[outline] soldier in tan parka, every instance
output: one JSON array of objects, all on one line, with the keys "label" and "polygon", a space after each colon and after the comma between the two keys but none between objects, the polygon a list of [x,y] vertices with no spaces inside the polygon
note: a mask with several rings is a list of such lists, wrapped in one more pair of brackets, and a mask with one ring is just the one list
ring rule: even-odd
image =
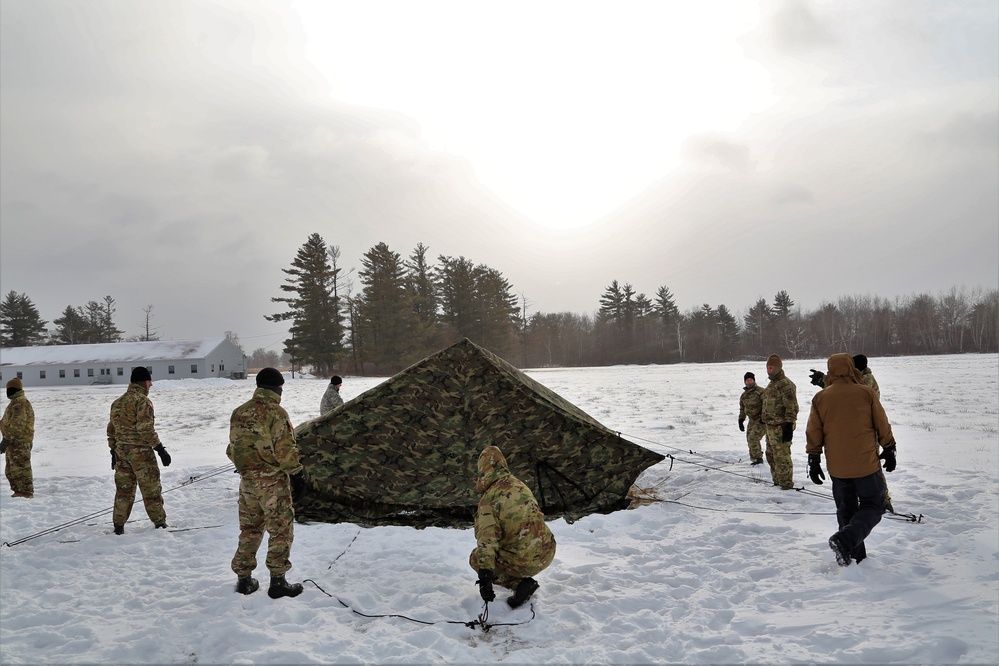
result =
[{"label": "soldier in tan parka", "polygon": [[33,498],[33,476],[31,466],[31,451],[33,446],[34,428],[34,416],[33,409],[24,392],[21,379],[15,377],[7,382],[6,391],[9,402],[0,421],[0,430],[2,437],[0,444],[0,451],[5,457],[5,475],[11,487],[13,497]]},{"label": "soldier in tan parka", "polygon": [[266,530],[268,536],[266,566],[270,574],[269,597],[274,598],[298,596],[304,589],[300,583],[289,584],[284,576],[292,566],[289,558],[294,536],[294,496],[300,498],[304,495],[306,482],[293,427],[286,411],[280,405],[284,377],[275,368],[265,368],[256,375],[256,388],[251,399],[233,411],[230,420],[230,441],[226,453],[241,477],[238,505],[240,533],[236,552],[231,562],[231,568],[238,578],[236,592],[249,595],[259,588],[259,582],[251,576],[257,564],[256,555]]},{"label": "soldier in tan parka", "polygon": [[171,457],[162,444],[156,431],[153,406],[147,394],[152,385],[151,374],[147,368],[140,366],[132,370],[127,391],[112,403],[107,431],[107,437],[111,455],[111,467],[115,472],[116,495],[114,500],[113,521],[115,534],[122,535],[134,503],[136,487],[140,490],[147,515],[157,528],[167,528],[167,524],[162,495],[160,472],[154,453],[158,454],[164,467],[170,465]]},{"label": "soldier in tan parka", "polygon": [[[825,477],[821,469],[821,455],[825,453],[827,468],[831,477],[839,529],[828,541],[841,567],[866,558],[865,539],[879,522],[884,511],[885,486],[880,461],[884,459],[884,471],[892,472],[896,467],[896,445],[890,424],[881,403],[871,388],[865,385],[850,356],[846,353],[829,356],[825,388],[813,397],[806,432],[809,475],[813,483],[820,484]],[[878,456],[879,444],[884,451]]]},{"label": "soldier in tan parka", "polygon": [[556,543],[533,494],[525,484],[513,476],[501,451],[496,446],[487,446],[479,456],[476,489],[482,496],[478,505],[475,522],[476,547],[470,555],[469,563],[479,576],[477,583],[484,601],[494,601],[493,582],[516,592],[506,602],[513,608],[519,607],[529,599],[539,587],[533,576],[547,568],[555,556]]}]

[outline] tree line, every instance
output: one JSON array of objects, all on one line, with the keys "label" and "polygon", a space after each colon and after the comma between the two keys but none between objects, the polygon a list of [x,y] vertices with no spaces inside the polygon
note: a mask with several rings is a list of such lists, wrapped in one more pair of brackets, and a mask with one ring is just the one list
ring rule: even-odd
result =
[{"label": "tree line", "polygon": [[288,307],[267,320],[293,322],[285,350],[296,363],[324,376],[335,371],[377,375],[391,374],[466,336],[521,367],[732,361],[741,358],[763,358],[775,352],[787,358],[824,356],[844,351],[872,356],[994,352],[999,351],[999,290],[953,289],[936,297],[926,294],[889,300],[875,296],[846,296],[810,312],[797,306],[788,291],[780,290],[770,302],[761,298],[739,317],[726,306],[705,304],[682,313],[671,290],[663,284],[651,297],[615,280],[601,293],[598,310],[592,315],[567,312],[529,314],[526,299],[517,296],[508,280],[496,269],[458,257],[439,255],[433,263],[427,247],[420,243],[406,258],[380,242],[362,256],[358,292],[341,266],[339,249],[313,233],[294,258],[282,288],[286,295],[271,299]]},{"label": "tree line", "polygon": [[[845,296],[809,311],[797,306],[788,291],[780,290],[771,301],[761,298],[740,315],[723,305],[706,304],[682,312],[668,286],[659,286],[652,297],[614,279],[599,296],[599,307],[593,314],[529,312],[527,298],[518,296],[502,272],[459,256],[438,255],[435,260],[421,242],[405,257],[380,242],[363,254],[355,279],[342,265],[339,249],[314,232],[297,251],[272,302],[282,305],[282,311],[264,316],[269,321],[290,323],[282,353],[257,348],[248,358],[250,367],[291,365],[325,377],[331,374],[390,375],[466,336],[520,367],[579,366],[722,361],[763,358],[775,352],[787,358],[820,357],[843,351],[874,356],[999,352],[999,290],[953,288],[936,296],[921,294],[889,300],[878,296]],[[123,341],[123,331],[114,324],[115,302],[111,296],[79,306],[66,306],[51,332],[28,296],[11,291],[0,304],[0,344],[5,347]],[[157,340],[151,305],[144,309],[143,333],[128,340]],[[228,330],[225,334],[239,347],[238,335]]]}]

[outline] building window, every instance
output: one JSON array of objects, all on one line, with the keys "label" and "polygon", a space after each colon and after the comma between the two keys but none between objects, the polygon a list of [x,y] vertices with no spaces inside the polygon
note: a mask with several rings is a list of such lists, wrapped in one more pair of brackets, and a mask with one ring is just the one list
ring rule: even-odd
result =
[{"label": "building window", "polygon": [[196,364],[192,364],[191,367],[191,373],[193,374],[197,374],[198,370],[198,366]]},{"label": "building window", "polygon": [[94,372],[93,368],[88,368],[87,371],[87,375],[88,377],[92,377],[94,376]]},{"label": "building window", "polygon": [[211,364],[211,372],[214,373],[215,371],[215,364]]},{"label": "building window", "polygon": [[60,369],[62,370],[59,370],[59,377],[61,378],[65,378],[66,376],[66,372],[64,369]]},{"label": "building window", "polygon": [[74,377],[79,378],[80,376],[80,370],[78,369],[74,369]]},{"label": "building window", "polygon": [[168,368],[168,374],[175,374],[175,366],[173,365],[169,365]]},{"label": "building window", "polygon": [[123,376],[123,369],[122,367],[118,367],[117,370],[117,375],[119,376]]},{"label": "building window", "polygon": [[44,370],[40,370],[39,373],[39,378],[42,379],[46,379],[46,371]]},{"label": "building window", "polygon": [[16,374],[18,379],[23,379],[23,373],[20,371],[19,370]]}]

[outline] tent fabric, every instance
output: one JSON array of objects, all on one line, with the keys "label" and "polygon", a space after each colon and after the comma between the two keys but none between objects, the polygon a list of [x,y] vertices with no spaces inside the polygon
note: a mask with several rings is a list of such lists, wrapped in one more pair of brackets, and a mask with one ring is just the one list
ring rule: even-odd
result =
[{"label": "tent fabric", "polygon": [[472,524],[479,497],[475,490],[476,460],[486,445],[498,446],[507,459],[511,472],[530,487],[547,519],[563,516],[570,521],[590,513],[605,513],[628,507],[627,492],[640,473],[665,457],[626,440],[565,399],[490,352],[465,339],[409,367],[329,413],[300,425],[295,434],[309,481],[309,494],[294,507],[299,521],[350,522],[366,525],[465,526]]}]

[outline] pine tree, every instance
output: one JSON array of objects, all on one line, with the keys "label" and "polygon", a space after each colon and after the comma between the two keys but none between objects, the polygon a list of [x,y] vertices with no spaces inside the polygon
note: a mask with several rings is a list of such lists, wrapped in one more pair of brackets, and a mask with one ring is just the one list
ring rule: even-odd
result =
[{"label": "pine tree", "polygon": [[94,338],[94,333],[90,324],[80,308],[70,306],[66,306],[61,317],[56,319],[52,323],[57,327],[53,333],[52,340],[54,344],[64,345],[87,344]]},{"label": "pine tree", "polygon": [[359,274],[363,287],[363,292],[357,300],[357,329],[356,344],[360,345],[360,359],[375,364],[377,372],[395,372],[420,359],[416,338],[421,324],[416,311],[405,265],[400,255],[392,250],[384,243],[380,243],[365,253],[361,262],[363,267]]},{"label": "pine tree", "polygon": [[317,233],[313,233],[298,251],[290,269],[282,269],[289,277],[280,288],[292,296],[271,298],[272,302],[286,303],[290,310],[265,317],[268,321],[291,321],[290,331],[291,337],[285,341],[284,351],[292,357],[293,362],[311,366],[320,374],[327,376],[345,351],[343,341],[344,334],[343,317],[340,300],[336,293],[336,282],[340,269],[332,267],[326,241]]},{"label": "pine tree", "polygon": [[444,328],[445,342],[452,342],[466,337],[507,359],[515,348],[518,313],[517,299],[510,284],[499,271],[482,264],[477,266],[463,257],[453,258],[441,255],[436,273],[437,292],[440,300],[440,321]]},{"label": "pine tree", "polygon": [[0,304],[0,347],[19,347],[39,345],[45,343],[46,331],[45,326],[47,322],[41,319],[38,309],[27,295],[23,293],[19,294],[11,290]]}]

